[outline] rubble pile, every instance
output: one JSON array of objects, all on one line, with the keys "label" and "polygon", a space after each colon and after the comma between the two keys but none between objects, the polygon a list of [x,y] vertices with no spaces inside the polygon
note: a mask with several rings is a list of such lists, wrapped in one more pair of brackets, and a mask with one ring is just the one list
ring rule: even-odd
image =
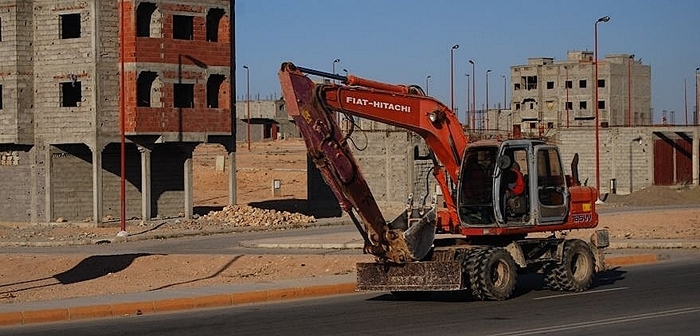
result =
[{"label": "rubble pile", "polygon": [[202,217],[197,221],[211,222],[220,223],[224,225],[241,226],[273,226],[290,225],[312,223],[317,220],[312,216],[307,216],[303,214],[257,208],[245,205],[228,205],[220,211],[213,211]]}]

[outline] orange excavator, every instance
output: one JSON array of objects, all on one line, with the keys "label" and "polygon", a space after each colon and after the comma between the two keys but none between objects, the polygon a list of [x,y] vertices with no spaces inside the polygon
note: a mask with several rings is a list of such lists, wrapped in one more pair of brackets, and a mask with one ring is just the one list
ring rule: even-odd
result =
[{"label": "orange excavator", "polygon": [[[564,233],[570,230],[596,228],[598,221],[595,202],[599,195],[595,188],[581,185],[578,179],[578,154],[573,157],[570,175],[566,175],[557,147],[537,139],[483,140],[471,142],[454,113],[442,103],[426,95],[419,86],[388,84],[351,75],[343,76],[301,67],[285,61],[278,73],[286,108],[298,127],[308,149],[308,153],[345,212],[350,216],[364,240],[364,251],[375,256],[376,262],[357,264],[357,290],[387,290],[398,296],[428,291],[469,291],[476,300],[505,300],[514,292],[518,273],[539,272],[544,274],[545,285],[555,290],[584,291],[591,286],[595,273],[605,269],[603,249],[609,245],[608,231],[595,229],[589,241],[566,238]],[[421,136],[429,149],[428,159],[432,161],[431,171],[443,196],[441,200],[415,205],[410,194],[406,210],[390,222],[385,219],[350,149],[349,140],[355,125],[355,116],[403,128]],[[343,132],[337,115],[345,115],[351,126]],[[309,76],[316,76],[331,80],[314,82]]]}]

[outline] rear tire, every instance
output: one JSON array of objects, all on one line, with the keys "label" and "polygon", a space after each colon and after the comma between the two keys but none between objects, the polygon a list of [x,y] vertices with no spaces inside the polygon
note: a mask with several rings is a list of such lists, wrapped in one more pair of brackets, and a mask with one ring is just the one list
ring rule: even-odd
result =
[{"label": "rear tire", "polygon": [[516,281],[516,265],[510,253],[504,249],[499,247],[494,247],[477,250],[471,257],[468,262],[469,282],[472,294],[475,299],[482,300],[495,300],[497,301],[509,299],[515,289]]},{"label": "rear tire", "polygon": [[545,270],[545,284],[551,288],[557,290],[577,292],[581,292],[589,289],[593,281],[595,270],[595,260],[590,247],[587,243],[579,239],[572,239],[564,242],[562,262],[557,264],[552,264],[551,268]]}]

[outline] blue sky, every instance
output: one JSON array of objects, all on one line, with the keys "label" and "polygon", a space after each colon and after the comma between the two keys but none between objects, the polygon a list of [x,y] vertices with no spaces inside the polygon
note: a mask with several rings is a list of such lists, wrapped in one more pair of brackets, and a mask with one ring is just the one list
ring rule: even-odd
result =
[{"label": "blue sky", "polygon": [[471,74],[470,58],[476,61],[477,107],[485,102],[485,73],[489,68],[489,102],[503,101],[503,75],[508,75],[510,66],[524,64],[532,57],[552,57],[559,61],[565,59],[568,50],[594,50],[594,22],[607,14],[612,20],[598,25],[598,51],[601,58],[606,54],[624,53],[633,54],[652,69],[652,105],[655,121],[659,121],[663,110],[675,111],[676,123],[685,123],[684,87],[687,87],[689,114],[694,106],[694,71],[700,64],[700,0],[676,0],[667,2],[646,0],[527,1],[401,0],[289,0],[237,0],[236,4],[237,94],[240,100],[246,93],[244,64],[250,68],[251,95],[262,99],[281,96],[276,74],[282,61],[291,61],[300,66],[331,72],[334,59],[339,58],[336,73],[344,74],[343,68],[358,76],[391,83],[425,85],[427,75],[431,77],[429,86],[430,94],[450,106],[450,49],[457,43],[460,47],[454,53],[455,103],[462,116],[466,102],[466,74]]}]

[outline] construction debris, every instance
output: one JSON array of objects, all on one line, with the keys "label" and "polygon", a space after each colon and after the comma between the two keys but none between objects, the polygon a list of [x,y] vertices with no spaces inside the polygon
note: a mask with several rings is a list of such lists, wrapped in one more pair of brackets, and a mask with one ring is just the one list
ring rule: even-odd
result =
[{"label": "construction debris", "polygon": [[220,211],[213,211],[198,219],[198,221],[213,222],[236,226],[271,226],[290,225],[312,223],[316,221],[315,217],[296,213],[257,208],[245,205],[227,205]]}]

